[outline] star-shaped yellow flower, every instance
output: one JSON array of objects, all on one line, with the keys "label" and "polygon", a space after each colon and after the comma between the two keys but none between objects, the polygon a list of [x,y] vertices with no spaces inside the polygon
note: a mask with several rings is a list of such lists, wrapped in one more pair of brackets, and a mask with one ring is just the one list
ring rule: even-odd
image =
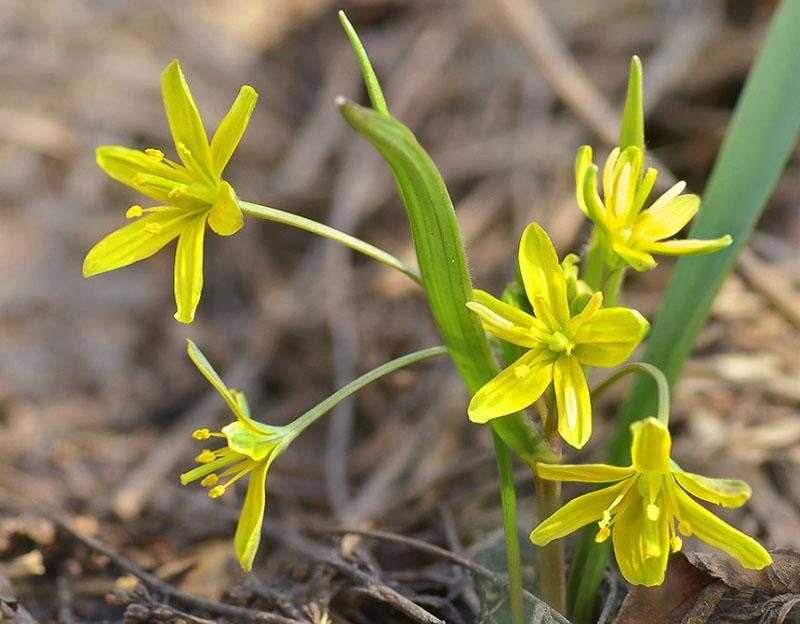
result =
[{"label": "star-shaped yellow flower", "polygon": [[485,329],[504,340],[530,350],[477,391],[469,405],[469,419],[480,423],[524,409],[536,401],[553,382],[558,412],[558,430],[563,439],[576,448],[584,446],[591,434],[591,408],[589,391],[581,364],[607,368],[625,362],[649,329],[649,323],[635,310],[620,307],[601,309],[602,293],[595,293],[582,310],[570,309],[565,274],[550,239],[538,224],[533,223],[526,228],[519,249],[519,266],[526,293],[534,312],[534,317],[480,290],[474,291],[474,300],[466,305],[479,316]]},{"label": "star-shaped yellow flower", "polygon": [[83,274],[88,277],[128,265],[151,256],[174,239],[178,238],[174,276],[174,289],[177,308],[175,318],[184,324],[192,321],[200,298],[203,282],[203,242],[207,222],[215,233],[224,236],[232,235],[242,227],[243,219],[237,196],[228,182],[222,179],[222,173],[244,133],[257,99],[257,94],[249,85],[243,87],[209,143],[201,118],[177,60],[173,60],[161,75],[163,100],[170,129],[181,164],[168,159],[157,149],[138,150],[119,146],[102,146],[97,149],[97,162],[110,177],[139,191],[155,200],[160,205],[145,209],[135,204],[125,214],[135,221],[111,233],[90,250],[84,261]]},{"label": "star-shaped yellow flower", "polygon": [[696,195],[683,193],[685,182],[678,182],[652,203],[649,208],[643,210],[657,177],[657,171],[651,167],[643,175],[644,155],[639,147],[631,146],[622,151],[616,147],[609,155],[603,171],[602,188],[605,197],[601,198],[598,189],[598,167],[592,163],[592,147],[584,146],[578,150],[575,165],[575,177],[577,201],[584,214],[593,221],[601,237],[601,243],[605,246],[611,264],[628,264],[638,271],[649,270],[657,266],[653,254],[674,255],[694,255],[715,252],[730,245],[732,240],[729,234],[713,240],[665,240],[675,235],[694,217],[700,206],[700,198]]},{"label": "star-shaped yellow flower", "polygon": [[246,399],[242,393],[227,387],[196,345],[188,341],[188,355],[205,377],[222,396],[237,419],[216,433],[202,428],[193,433],[193,437],[198,440],[217,438],[225,440],[226,446],[216,450],[205,449],[195,458],[200,466],[180,475],[183,486],[200,479],[201,485],[208,487],[210,498],[218,498],[235,482],[249,474],[250,479],[234,539],[235,550],[241,566],[246,571],[250,571],[259,545],[265,506],[266,475],[271,463],[285,450],[292,438],[285,427],[267,426],[252,419]]},{"label": "star-shaped yellow flower", "polygon": [[611,537],[617,562],[624,577],[632,584],[652,586],[663,583],[669,554],[680,549],[683,543],[677,532],[686,536],[693,535],[735,557],[745,568],[760,569],[773,563],[770,554],[753,539],[727,524],[694,500],[690,495],[726,507],[740,507],[750,496],[750,487],[742,481],[709,478],[680,470],[670,459],[671,439],[668,428],[652,417],[632,424],[632,466],[620,467],[602,464],[570,465],[538,464],[536,469],[540,478],[561,481],[579,481],[595,483],[615,482],[609,487],[575,498],[542,522],[530,535],[534,544],[542,546],[593,522],[598,522],[599,530],[595,541],[601,542]]}]

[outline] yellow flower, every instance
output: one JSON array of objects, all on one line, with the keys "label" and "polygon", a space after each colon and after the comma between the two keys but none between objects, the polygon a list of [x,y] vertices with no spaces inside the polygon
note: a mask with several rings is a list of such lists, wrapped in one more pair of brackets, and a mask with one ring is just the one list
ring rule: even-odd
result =
[{"label": "yellow flower", "polygon": [[652,203],[648,209],[643,210],[657,177],[657,171],[651,167],[643,175],[644,155],[642,150],[632,145],[623,151],[616,147],[606,159],[602,180],[603,200],[598,193],[598,167],[592,163],[592,147],[584,146],[578,150],[575,165],[575,176],[577,201],[584,214],[594,222],[612,264],[622,265],[626,262],[638,271],[649,270],[657,266],[652,254],[677,255],[694,255],[715,252],[730,245],[732,240],[729,234],[713,240],[664,240],[676,235],[694,216],[700,207],[700,197],[692,194],[682,194],[686,182],[678,182]]},{"label": "yellow flower", "polygon": [[214,232],[222,236],[232,235],[242,227],[243,218],[237,197],[230,184],[222,179],[222,173],[244,133],[257,99],[257,93],[249,85],[243,87],[209,143],[202,121],[177,60],[173,60],[163,72],[161,78],[163,100],[170,129],[181,164],[168,159],[157,149],[138,150],[119,146],[102,146],[97,149],[97,162],[110,177],[139,191],[155,200],[160,205],[145,209],[135,204],[125,214],[135,221],[113,232],[94,246],[86,256],[83,267],[84,278],[128,265],[151,256],[174,239],[178,238],[175,261],[174,288],[177,311],[174,318],[184,323],[191,323],[200,298],[203,282],[203,241],[207,222]]},{"label": "yellow flower", "polygon": [[196,430],[192,436],[198,440],[217,438],[225,440],[226,446],[216,450],[205,449],[195,458],[199,466],[181,475],[181,481],[184,486],[199,479],[202,486],[209,488],[208,494],[212,498],[218,498],[235,482],[249,474],[250,479],[234,539],[235,550],[241,566],[246,571],[250,571],[260,541],[261,529],[265,507],[265,494],[266,474],[271,464],[285,449],[291,439],[285,428],[264,425],[252,419],[247,402],[243,394],[227,387],[195,344],[188,341],[188,354],[196,366],[222,396],[237,419],[218,432],[202,429]]},{"label": "yellow flower", "polygon": [[469,419],[480,423],[524,409],[536,401],[553,381],[558,411],[558,430],[563,439],[576,448],[581,448],[591,436],[591,409],[589,391],[581,364],[603,367],[616,366],[627,359],[648,330],[649,324],[637,311],[620,307],[601,309],[602,293],[595,293],[581,310],[570,308],[567,279],[551,241],[540,225],[533,223],[526,228],[519,248],[519,267],[526,293],[534,312],[534,317],[479,290],[474,291],[474,300],[466,305],[479,316],[485,329],[503,340],[529,349],[525,354],[477,391],[469,405]]},{"label": "yellow flower", "polygon": [[690,494],[703,500],[726,507],[740,507],[750,496],[750,487],[742,481],[709,478],[680,470],[670,459],[671,439],[667,427],[652,417],[632,425],[632,465],[626,468],[602,464],[570,465],[537,464],[537,473],[542,479],[599,483],[615,482],[609,487],[575,498],[542,522],[531,534],[530,538],[534,544],[542,546],[593,522],[598,522],[599,528],[596,541],[601,542],[611,537],[617,562],[624,577],[632,584],[652,586],[663,583],[669,553],[681,549],[682,541],[678,534],[693,535],[733,556],[746,568],[761,569],[773,563],[770,554],[753,539],[727,524],[691,498]]}]

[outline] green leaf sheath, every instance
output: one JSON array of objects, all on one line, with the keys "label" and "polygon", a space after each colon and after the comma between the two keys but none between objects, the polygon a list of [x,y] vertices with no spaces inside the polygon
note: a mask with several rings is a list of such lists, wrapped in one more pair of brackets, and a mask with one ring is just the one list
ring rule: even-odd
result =
[{"label": "green leaf sheath", "polygon": [[[484,332],[475,316],[465,306],[472,297],[472,288],[459,228],[454,209],[443,180],[431,158],[418,142],[410,130],[393,118],[342,99],[338,103],[345,120],[379,151],[393,171],[409,220],[420,271],[434,320],[452,359],[470,392],[474,392],[497,374],[497,367]],[[528,425],[520,413],[492,420],[491,426],[511,449],[529,464],[553,458],[549,446],[533,427]]]}]

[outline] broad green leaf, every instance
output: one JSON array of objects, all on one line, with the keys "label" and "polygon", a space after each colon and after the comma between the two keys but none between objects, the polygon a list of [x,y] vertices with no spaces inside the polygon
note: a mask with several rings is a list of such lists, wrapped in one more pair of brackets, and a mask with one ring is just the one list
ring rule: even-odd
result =
[{"label": "broad green leaf", "polygon": [[[797,68],[800,64],[800,2],[783,2],[775,13],[763,46],[748,77],[704,194],[702,207],[688,235],[694,238],[711,238],[723,233],[730,233],[735,241],[730,247],[709,256],[680,258],[664,295],[663,303],[653,328],[644,359],[662,370],[673,387],[707,318],[714,298],[758,220],[796,142],[800,128],[800,83],[797,79]],[[606,543],[595,546],[591,535],[585,534],[572,566],[576,573],[571,576],[568,591],[573,605],[581,605],[581,609],[570,614],[577,624],[593,621],[593,606],[610,548]],[[656,412],[656,393],[646,380],[637,380],[622,407],[608,454],[609,464],[626,464],[630,453],[629,423]]]},{"label": "broad green leaf", "polygon": [[620,131],[619,146],[622,151],[632,145],[644,151],[644,122],[643,99],[643,78],[642,65],[638,56],[632,56],[626,99]]},{"label": "broad green leaf", "polygon": [[[409,129],[394,118],[341,99],[339,104],[342,115],[353,128],[364,136],[384,157],[394,174],[409,220],[420,271],[434,320],[452,359],[470,391],[474,393],[499,371],[477,317],[467,309],[466,303],[472,299],[472,288],[456,215],[444,182],[434,163]],[[531,464],[551,455],[549,447],[537,432],[525,422],[520,413],[493,420],[491,425],[508,445],[524,460]]]}]

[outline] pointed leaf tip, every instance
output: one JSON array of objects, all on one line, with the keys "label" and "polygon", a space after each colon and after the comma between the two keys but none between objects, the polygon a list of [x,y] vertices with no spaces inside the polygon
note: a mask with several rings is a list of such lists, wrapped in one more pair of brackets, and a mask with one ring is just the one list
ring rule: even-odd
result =
[{"label": "pointed leaf tip", "polygon": [[644,122],[643,99],[643,70],[641,61],[638,56],[634,55],[631,60],[626,99],[620,130],[619,146],[621,150],[631,146],[644,150]]}]

